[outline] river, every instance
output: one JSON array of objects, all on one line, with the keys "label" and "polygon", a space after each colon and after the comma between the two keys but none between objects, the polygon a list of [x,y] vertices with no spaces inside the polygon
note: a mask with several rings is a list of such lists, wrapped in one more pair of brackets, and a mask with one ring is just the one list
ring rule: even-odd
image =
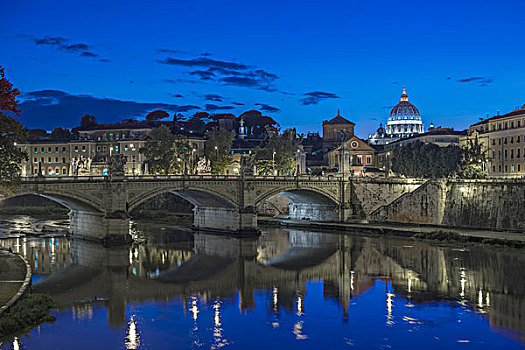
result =
[{"label": "river", "polygon": [[363,349],[521,349],[525,343],[525,281],[523,277],[525,255],[522,250],[472,246],[443,246],[401,238],[336,234],[289,229],[263,228],[261,236],[254,239],[242,239],[188,231],[156,224],[143,223],[133,227],[135,242],[131,247],[110,249],[94,243],[60,236],[33,237],[18,233],[5,233],[0,243],[25,256],[33,268],[33,291],[52,295],[58,305],[51,312],[57,321],[42,324],[25,335],[0,340],[0,349],[214,349],[223,348],[246,349],[333,349],[340,348]]}]

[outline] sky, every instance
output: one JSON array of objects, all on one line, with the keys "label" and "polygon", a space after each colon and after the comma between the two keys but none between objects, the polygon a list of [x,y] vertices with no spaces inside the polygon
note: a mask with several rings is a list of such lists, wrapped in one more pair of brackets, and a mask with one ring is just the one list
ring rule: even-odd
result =
[{"label": "sky", "polygon": [[509,112],[525,104],[525,1],[460,1],[352,1],[272,1],[150,1],[44,1],[18,1],[4,2],[0,24],[0,65],[5,68],[7,78],[22,92],[20,121],[29,128],[75,127],[85,113],[95,115],[99,123],[109,123],[132,117],[139,118],[151,110],[160,109],[189,116],[199,111],[238,114],[254,109],[274,118],[283,128],[296,127],[299,132],[320,131],[322,121],[336,116],[339,108],[342,116],[356,123],[356,135],[365,138],[376,130],[380,122],[385,123],[391,108],[398,103],[404,86],[411,101],[419,110],[424,124],[463,129],[485,117]]}]

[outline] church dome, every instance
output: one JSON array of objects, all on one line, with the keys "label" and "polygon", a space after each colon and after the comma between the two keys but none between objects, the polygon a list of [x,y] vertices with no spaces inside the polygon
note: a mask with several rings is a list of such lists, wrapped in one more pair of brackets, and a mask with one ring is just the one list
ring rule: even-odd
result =
[{"label": "church dome", "polygon": [[389,116],[388,121],[401,120],[414,120],[421,121],[421,117],[419,112],[417,108],[412,104],[408,100],[408,95],[403,87],[403,92],[401,96],[400,101],[391,111]]}]

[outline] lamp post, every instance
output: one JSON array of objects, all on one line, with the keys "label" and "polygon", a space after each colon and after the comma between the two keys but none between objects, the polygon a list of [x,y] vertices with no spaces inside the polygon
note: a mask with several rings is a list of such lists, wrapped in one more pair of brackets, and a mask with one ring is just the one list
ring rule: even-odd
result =
[{"label": "lamp post", "polygon": [[[135,176],[135,157],[136,156],[132,155],[132,175]],[[132,144],[130,144],[131,151],[133,152],[134,148],[134,145]]]},{"label": "lamp post", "polygon": [[[216,146],[214,147],[216,151],[216,162],[218,166],[219,157],[218,154],[218,147]],[[217,165],[217,170],[219,175],[219,170]]]},{"label": "lamp post", "polygon": [[196,149],[192,149],[191,167],[191,173],[193,174],[195,170],[195,155]]},{"label": "lamp post", "polygon": [[275,157],[276,153],[273,149],[272,156],[272,165],[273,171],[272,175],[275,176]]}]

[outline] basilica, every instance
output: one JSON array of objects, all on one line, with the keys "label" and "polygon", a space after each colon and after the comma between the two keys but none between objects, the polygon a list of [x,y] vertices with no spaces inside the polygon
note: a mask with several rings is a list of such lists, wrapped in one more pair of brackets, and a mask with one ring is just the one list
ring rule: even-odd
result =
[{"label": "basilica", "polygon": [[424,127],[421,116],[417,108],[408,101],[408,96],[404,87],[399,103],[393,107],[390,113],[385,127],[381,124],[374,135],[369,135],[368,143],[373,146],[378,145],[385,145],[403,138],[411,137],[420,134],[424,133]]}]

